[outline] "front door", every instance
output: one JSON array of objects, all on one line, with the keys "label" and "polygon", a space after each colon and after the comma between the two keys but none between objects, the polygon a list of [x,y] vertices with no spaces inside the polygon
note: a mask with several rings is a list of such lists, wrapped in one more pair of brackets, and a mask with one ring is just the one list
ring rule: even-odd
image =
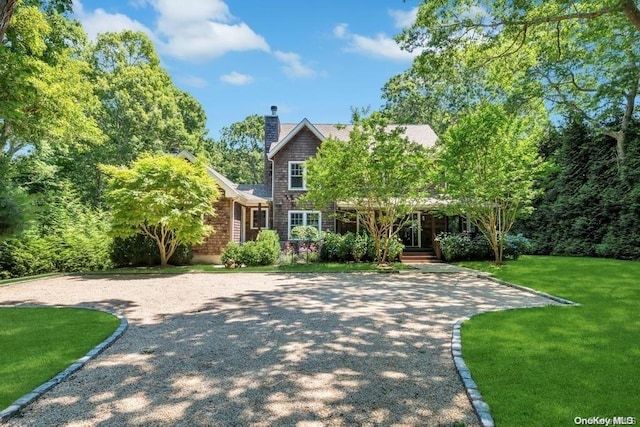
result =
[{"label": "front door", "polygon": [[432,236],[433,236],[433,216],[424,212],[420,213],[421,221],[420,219],[421,233],[421,248],[432,248],[433,246]]},{"label": "front door", "polygon": [[420,243],[421,236],[420,217],[420,213],[412,213],[409,219],[399,231],[398,236],[406,248],[417,248],[421,247]]}]

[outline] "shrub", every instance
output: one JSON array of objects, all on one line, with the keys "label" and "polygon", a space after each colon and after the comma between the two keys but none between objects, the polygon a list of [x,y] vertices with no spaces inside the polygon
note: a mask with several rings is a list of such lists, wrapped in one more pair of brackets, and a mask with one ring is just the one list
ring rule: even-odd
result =
[{"label": "shrub", "polygon": [[[133,266],[154,266],[160,264],[160,255],[158,246],[155,240],[147,236],[140,234],[127,238],[115,238],[111,247],[111,259],[115,265],[120,267]],[[191,246],[179,245],[172,256],[167,263],[171,265],[189,265],[193,257],[193,252]]]},{"label": "shrub", "polygon": [[277,262],[280,254],[280,243],[278,235],[274,230],[262,230],[258,235],[256,241],[248,241],[241,245],[234,242],[230,242],[222,253],[221,260],[225,265],[238,265],[253,266],[270,265]]},{"label": "shrub", "polygon": [[51,272],[76,272],[106,269],[113,266],[109,257],[112,240],[107,234],[108,222],[105,213],[85,208],[64,192],[61,198],[67,203],[51,203],[45,204],[42,211],[32,226],[20,235],[0,243],[0,268],[3,278],[20,277]]},{"label": "shrub", "polygon": [[[494,259],[493,251],[488,241],[480,234],[473,236],[466,233],[441,233],[435,238],[439,241],[443,256],[446,261],[450,262],[462,260],[479,260]],[[517,259],[520,255],[531,252],[532,247],[530,240],[520,234],[516,235],[507,234],[504,240],[503,257],[507,259]]]},{"label": "shrub", "polygon": [[515,235],[507,234],[505,238],[503,250],[503,256],[506,258],[514,259],[514,260],[518,259],[520,255],[530,253],[532,247],[531,243],[529,239],[520,234]]},{"label": "shrub", "polygon": [[[365,234],[355,234],[349,231],[343,235],[326,231],[323,235],[320,247],[320,258],[322,261],[341,262],[354,261],[358,262],[373,259],[373,254],[375,251],[373,239],[369,236]],[[395,246],[393,249],[396,250]]]},{"label": "shrub", "polygon": [[322,244],[320,250],[320,258],[322,261],[339,262],[345,262],[347,255],[347,248],[345,244],[345,239],[347,235],[342,235],[331,232],[326,232],[323,236]]},{"label": "shrub", "polygon": [[[389,239],[388,256],[388,260],[391,262],[397,261],[405,246],[397,237]],[[386,238],[382,243],[383,245],[386,244]]]},{"label": "shrub", "polygon": [[3,279],[26,276],[56,271],[50,252],[50,248],[47,242],[41,237],[36,234],[33,230],[29,230],[20,236],[20,238],[12,238],[0,243],[0,278]]},{"label": "shrub", "polygon": [[235,242],[229,242],[222,253],[221,258],[222,263],[226,265],[241,264],[243,250],[241,245]]},{"label": "shrub", "polygon": [[272,230],[261,230],[258,235],[256,240],[258,244],[260,253],[260,259],[261,265],[270,265],[277,262],[280,254],[280,238],[276,231]]},{"label": "shrub", "polygon": [[351,253],[355,261],[359,262],[364,259],[368,251],[369,246],[372,246],[372,239],[368,235],[364,234],[359,234],[354,236],[353,243],[351,249]]},{"label": "shrub", "polygon": [[440,233],[436,238],[439,242],[444,260],[449,262],[461,260],[482,260],[491,258],[492,252],[489,243],[480,235],[473,237],[466,233]]}]

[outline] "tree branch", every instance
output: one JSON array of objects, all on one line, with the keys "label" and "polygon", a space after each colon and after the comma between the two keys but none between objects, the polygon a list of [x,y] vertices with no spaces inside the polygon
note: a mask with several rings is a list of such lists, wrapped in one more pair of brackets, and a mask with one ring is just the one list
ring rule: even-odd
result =
[{"label": "tree branch", "polygon": [[624,14],[633,26],[640,32],[640,11],[636,5],[634,0],[623,0],[623,10],[622,8]]}]

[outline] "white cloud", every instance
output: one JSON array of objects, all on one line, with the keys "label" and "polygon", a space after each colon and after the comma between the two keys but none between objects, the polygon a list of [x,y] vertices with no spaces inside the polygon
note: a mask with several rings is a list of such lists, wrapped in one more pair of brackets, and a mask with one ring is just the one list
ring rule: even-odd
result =
[{"label": "white cloud", "polygon": [[418,6],[408,11],[393,9],[387,11],[394,21],[394,26],[397,28],[406,28],[411,26],[415,23],[418,11]]},{"label": "white cloud", "polygon": [[254,77],[234,71],[233,72],[220,76],[220,80],[226,83],[234,85],[244,85],[249,84],[254,82]]},{"label": "white cloud", "polygon": [[234,18],[225,2],[221,0],[189,0],[186,6],[184,1],[168,0],[130,0],[130,4],[140,7],[151,4],[157,15],[154,30],[137,21],[121,13],[108,13],[103,9],[85,10],[80,0],[74,0],[73,6],[76,15],[89,35],[93,40],[98,33],[109,31],[119,31],[127,29],[145,32],[155,42],[159,52],[172,57],[188,61],[199,62],[222,56],[228,52],[257,50],[269,52],[270,48],[264,37],[256,33],[245,23]]},{"label": "white cloud", "polygon": [[360,54],[380,59],[399,61],[410,61],[422,51],[418,48],[412,52],[402,50],[395,40],[381,33],[374,37],[370,37],[352,33],[348,31],[348,24],[339,24],[334,27],[333,33],[337,38],[347,40],[347,44],[344,48],[344,51]]},{"label": "white cloud", "polygon": [[293,52],[274,51],[274,56],[279,60],[284,63],[283,69],[286,75],[293,78],[309,78],[314,77],[318,74],[313,69],[303,64],[299,55]]},{"label": "white cloud", "polygon": [[334,36],[340,39],[341,39],[345,38],[347,34],[348,24],[342,23],[335,26],[333,32]]},{"label": "white cloud", "polygon": [[191,87],[198,88],[203,88],[208,86],[209,84],[207,80],[197,76],[190,75],[187,75],[179,77],[179,80],[184,84]]},{"label": "white cloud", "polygon": [[90,39],[94,40],[98,34],[106,32],[114,32],[126,30],[141,31],[153,38],[153,32],[143,24],[138,21],[132,19],[126,15],[118,13],[113,14],[107,12],[103,9],[99,8],[92,11],[85,11],[83,6],[80,0],[73,0],[73,8],[74,12],[82,24]]},{"label": "white cloud", "polygon": [[173,0],[153,0],[152,3],[158,14],[156,33],[163,40],[160,45],[161,51],[172,57],[185,60],[198,62],[222,56],[229,52],[259,50],[268,52],[270,48],[263,36],[256,34],[245,22],[235,22],[225,2],[218,0],[190,0],[187,8],[184,3]]}]

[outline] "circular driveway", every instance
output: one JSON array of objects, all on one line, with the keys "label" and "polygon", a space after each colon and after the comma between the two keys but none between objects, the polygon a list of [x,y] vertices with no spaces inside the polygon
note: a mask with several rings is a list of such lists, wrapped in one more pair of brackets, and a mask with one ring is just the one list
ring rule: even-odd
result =
[{"label": "circular driveway", "polygon": [[70,276],[53,278],[0,287],[0,305],[54,305],[99,307],[126,316],[130,326],[123,336],[102,354],[7,422],[11,425],[121,426],[126,425],[288,426],[415,426],[450,425],[458,421],[470,427],[479,424],[451,359],[451,332],[456,319],[481,311],[552,304],[548,299],[465,274],[380,274],[372,273],[330,274],[233,274],[187,274],[171,276]]}]

